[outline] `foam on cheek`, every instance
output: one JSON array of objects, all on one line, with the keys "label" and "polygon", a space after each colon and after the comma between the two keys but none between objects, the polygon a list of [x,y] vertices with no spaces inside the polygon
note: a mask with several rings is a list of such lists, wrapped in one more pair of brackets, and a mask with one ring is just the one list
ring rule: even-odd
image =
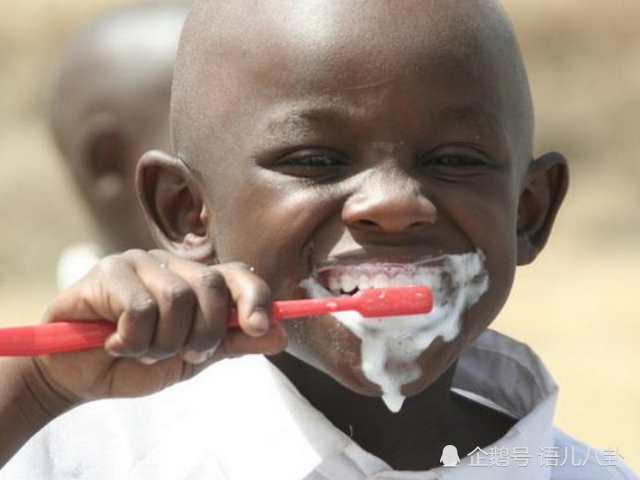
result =
[{"label": "foam on cheek", "polygon": [[[368,380],[380,386],[384,402],[392,412],[399,412],[405,399],[401,392],[402,386],[418,379],[422,373],[416,359],[440,336],[447,343],[460,334],[462,314],[488,290],[488,276],[484,264],[484,253],[478,252],[440,257],[433,265],[419,266],[409,264],[404,267],[411,273],[413,281],[431,288],[435,307],[429,314],[408,316],[377,318],[363,318],[358,312],[338,312],[331,314],[361,340],[362,371]],[[327,296],[327,290],[314,279],[310,278],[301,284],[312,298]]]}]

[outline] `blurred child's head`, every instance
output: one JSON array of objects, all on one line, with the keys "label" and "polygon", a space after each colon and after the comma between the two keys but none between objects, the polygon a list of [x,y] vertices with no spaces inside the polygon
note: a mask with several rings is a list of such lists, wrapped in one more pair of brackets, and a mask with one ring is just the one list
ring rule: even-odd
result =
[{"label": "blurred child's head", "polygon": [[151,247],[153,243],[140,210],[134,188],[134,174],[137,161],[144,152],[153,148],[170,149],[169,124],[168,119],[172,76],[179,36],[189,7],[184,3],[164,2],[139,4],[111,11],[85,27],[66,51],[53,89],[50,120],[54,137],[76,183],[99,227],[100,242],[107,253],[135,247]]},{"label": "blurred child's head", "polygon": [[[154,151],[143,158],[138,182],[155,235],[164,246],[182,256],[204,262],[242,261],[253,266],[270,284],[276,299],[321,294],[349,294],[372,285],[432,282],[439,311],[437,325],[422,320],[338,321],[332,317],[287,322],[288,353],[327,373],[353,391],[378,396],[386,387],[367,373],[373,362],[408,395],[419,393],[452,366],[462,349],[487,328],[507,300],[517,264],[530,263],[544,246],[567,185],[566,163],[560,153],[532,157],[533,115],[527,79],[518,46],[507,17],[497,2],[486,0],[321,0],[309,2],[282,0],[255,2],[227,0],[198,2],[186,24],[173,90],[172,129],[177,159]],[[420,336],[420,347],[410,343]]]}]

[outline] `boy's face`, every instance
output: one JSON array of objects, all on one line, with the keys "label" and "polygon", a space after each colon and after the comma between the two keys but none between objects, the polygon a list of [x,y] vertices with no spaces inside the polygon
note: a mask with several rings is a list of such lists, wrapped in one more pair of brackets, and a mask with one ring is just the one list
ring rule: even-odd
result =
[{"label": "boy's face", "polygon": [[[528,158],[530,137],[521,117],[521,93],[513,80],[504,77],[504,63],[488,34],[463,24],[444,21],[465,13],[459,5],[453,14],[444,2],[428,2],[433,15],[419,14],[424,2],[407,3],[403,10],[375,1],[380,11],[350,11],[336,1],[302,12],[290,7],[280,18],[288,27],[278,30],[260,19],[253,27],[249,47],[236,54],[221,81],[213,72],[222,66],[203,55],[194,59],[188,82],[176,90],[188,108],[198,108],[188,119],[190,143],[179,148],[179,156],[196,171],[208,196],[205,200],[212,212],[211,226],[219,262],[241,261],[251,265],[267,280],[276,299],[300,298],[305,295],[299,284],[323,267],[353,269],[356,280],[361,266],[373,267],[382,263],[415,263],[427,257],[483,251],[490,288],[463,316],[461,333],[451,342],[436,341],[417,359],[423,375],[402,390],[409,396],[428,386],[451,365],[462,349],[492,322],[508,296],[517,260],[518,209]],[[360,340],[331,316],[286,322],[289,338],[288,352],[322,370],[355,391],[377,396],[380,390],[361,374]]]}]

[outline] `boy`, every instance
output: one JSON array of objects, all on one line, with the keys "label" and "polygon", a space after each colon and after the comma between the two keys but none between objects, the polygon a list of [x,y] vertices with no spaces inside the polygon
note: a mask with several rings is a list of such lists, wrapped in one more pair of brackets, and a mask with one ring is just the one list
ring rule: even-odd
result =
[{"label": "boy", "polygon": [[188,8],[188,4],[172,2],[152,2],[139,5],[118,8],[90,23],[73,41],[64,57],[52,91],[50,122],[53,135],[75,183],[91,212],[98,228],[100,244],[77,244],[67,248],[60,258],[57,275],[60,288],[65,288],[83,277],[102,256],[135,248],[152,248],[153,243],[140,210],[134,187],[135,165],[142,154],[151,148],[169,149],[169,112],[170,90],[179,36]]},{"label": "boy", "polygon": [[[4,461],[51,419],[90,399],[145,396],[201,372],[198,376],[151,396],[132,400],[94,402],[69,412],[33,438],[3,471],[5,478],[181,478],[272,479],[635,478],[625,468],[599,468],[585,446],[550,427],[557,388],[535,356],[525,347],[486,329],[507,299],[516,265],[533,261],[545,243],[567,187],[567,162],[558,152],[531,158],[533,118],[525,72],[509,23],[499,5],[492,1],[451,0],[266,2],[198,1],[186,23],[176,68],[172,104],[172,130],[177,157],[151,151],[140,160],[137,187],[156,241],[168,251],[132,251],[107,259],[54,302],[46,320],[104,318],[117,321],[117,332],[106,341],[105,349],[25,360],[5,359],[0,365],[4,385],[0,399],[0,425],[12,425],[11,434],[0,437],[0,452]],[[354,315],[304,318],[268,325],[270,300],[353,293],[361,288],[422,282],[433,288],[436,307],[428,316],[363,320]],[[562,459],[566,450],[586,466],[540,466],[539,451],[557,447]],[[444,446],[455,445],[463,458],[457,467],[439,468]],[[500,466],[473,468],[488,463],[475,449],[503,453]],[[231,306],[236,305],[241,329],[226,329]],[[244,357],[205,368],[220,359]]]}]

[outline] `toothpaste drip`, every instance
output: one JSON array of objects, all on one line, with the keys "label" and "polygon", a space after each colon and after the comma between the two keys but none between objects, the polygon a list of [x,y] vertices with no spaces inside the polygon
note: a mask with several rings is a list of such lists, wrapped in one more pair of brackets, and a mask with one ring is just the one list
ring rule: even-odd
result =
[{"label": "toothpaste drip", "polygon": [[[489,283],[488,274],[484,266],[484,254],[480,251],[471,253],[437,257],[424,262],[403,265],[391,264],[366,265],[343,268],[358,272],[374,271],[386,273],[387,278],[391,278],[390,286],[411,285],[426,285],[432,290],[434,307],[430,314],[380,318],[364,318],[357,312],[336,312],[331,315],[361,340],[362,371],[368,380],[380,386],[383,400],[389,409],[394,413],[400,410],[405,399],[401,392],[403,386],[420,378],[421,370],[416,361],[438,336],[446,342],[453,340],[461,331],[461,315],[487,291]],[[300,284],[311,298],[319,298],[331,295],[313,276]]]}]

